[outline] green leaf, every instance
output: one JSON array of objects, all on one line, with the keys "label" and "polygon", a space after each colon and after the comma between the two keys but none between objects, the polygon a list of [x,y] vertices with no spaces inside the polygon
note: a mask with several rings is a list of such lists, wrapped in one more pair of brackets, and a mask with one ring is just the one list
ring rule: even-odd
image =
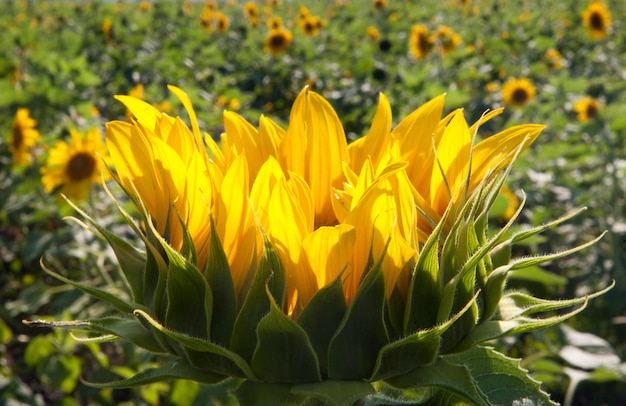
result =
[{"label": "green leaf", "polygon": [[247,406],[265,406],[269,405],[296,406],[302,405],[307,396],[295,394],[291,392],[291,385],[287,384],[273,384],[256,382],[245,380],[233,391],[238,400],[240,405]]},{"label": "green leaf", "polygon": [[144,328],[143,325],[136,320],[107,317],[88,321],[87,329],[102,334],[111,334],[115,336],[128,341],[142,348],[155,353],[165,352],[152,333]]},{"label": "green leaf", "polygon": [[340,278],[338,278],[332,283],[325,286],[314,295],[298,317],[297,321],[306,333],[317,355],[320,369],[323,378],[327,378],[328,358],[328,348],[332,337],[337,330],[345,314],[347,308]]},{"label": "green leaf", "polygon": [[264,252],[256,274],[234,325],[230,348],[247,360],[251,360],[257,344],[257,327],[260,321],[270,311],[270,300],[266,291],[266,283],[273,299],[282,307],[286,293],[286,282],[284,269],[278,255],[265,235]]},{"label": "green leaf", "polygon": [[373,370],[379,350],[389,341],[384,321],[385,291],[381,257],[379,261],[368,273],[360,285],[352,302],[338,329],[330,341],[328,353],[328,375],[330,379],[346,380],[363,379],[369,377]]},{"label": "green leaf", "polygon": [[237,313],[237,306],[235,289],[228,261],[215,227],[213,218],[211,218],[212,229],[210,243],[209,253],[206,262],[205,276],[213,294],[213,313],[211,323],[211,340],[219,345],[226,346],[230,344],[234,324]]},{"label": "green leaf", "polygon": [[172,339],[184,346],[187,351],[194,350],[193,354],[197,358],[193,360],[196,365],[202,365],[202,369],[212,370],[217,373],[231,376],[246,377],[251,379],[255,379],[255,375],[246,361],[237,354],[212,342],[202,339],[173,331],[165,327],[144,311],[137,309],[135,315],[144,319],[158,330]]},{"label": "green leaf", "polygon": [[339,406],[351,406],[357,401],[376,392],[370,383],[362,381],[322,381],[324,382],[306,384],[294,385],[291,390],[293,394],[308,396],[323,401],[327,404]]},{"label": "green leaf", "polygon": [[194,367],[179,359],[168,363],[160,367],[154,368],[148,368],[143,370],[132,377],[111,382],[106,382],[100,383],[82,381],[87,385],[92,387],[113,389],[118,388],[129,388],[172,379],[187,379],[208,384],[212,384],[220,382],[228,378],[223,375],[216,374],[212,372]]},{"label": "green leaf", "polygon": [[444,356],[446,360],[454,364],[461,365],[468,369],[481,392],[487,396],[491,405],[495,404],[510,405],[522,399],[532,400],[534,404],[557,405],[550,398],[548,394],[542,391],[539,383],[529,376],[528,372],[520,367],[519,360],[510,358],[490,348],[482,347],[476,347],[465,352],[452,355]]},{"label": "green leaf", "polygon": [[[75,287],[88,294],[112,305],[119,310],[125,313],[132,313],[133,309],[132,305],[121,299],[117,295],[77,282],[71,280],[53,271],[47,267],[42,259],[40,262],[42,269],[47,273],[60,281]],[[50,260],[56,263],[54,259],[50,258]],[[61,267],[58,263],[56,266]]]},{"label": "green leaf", "polygon": [[297,383],[316,382],[321,380],[318,359],[305,331],[281,311],[270,296],[270,312],[259,323],[257,330],[258,343],[252,357],[251,365],[253,370],[260,379],[269,383]]},{"label": "green leaf", "polygon": [[475,405],[482,406],[489,406],[488,398],[478,387],[476,382],[469,369],[464,366],[450,362],[442,357],[438,357],[434,363],[427,366],[419,367],[404,375],[385,380],[388,384],[401,389],[436,388],[450,392],[470,401]]},{"label": "green leaf", "polygon": [[404,374],[414,369],[415,367],[429,364],[434,361],[438,354],[440,343],[440,336],[446,331],[464,315],[475,303],[478,293],[456,315],[444,323],[432,329],[417,332],[409,336],[391,343],[382,348],[378,355],[374,371],[369,381],[383,380],[392,377]]}]

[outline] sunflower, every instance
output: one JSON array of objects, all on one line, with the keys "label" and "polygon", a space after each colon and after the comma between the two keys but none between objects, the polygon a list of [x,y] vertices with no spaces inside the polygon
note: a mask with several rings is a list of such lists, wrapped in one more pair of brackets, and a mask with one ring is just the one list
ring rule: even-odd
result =
[{"label": "sunflower", "polygon": [[563,64],[563,57],[559,51],[554,48],[551,48],[546,51],[545,55],[546,61],[549,67],[554,69],[558,69],[562,68]]},{"label": "sunflower", "polygon": [[388,0],[373,0],[373,4],[374,8],[379,10],[382,9],[386,8],[388,4]]},{"label": "sunflower", "polygon": [[265,39],[264,46],[264,51],[269,54],[274,56],[286,51],[289,47],[293,39],[293,35],[290,30],[285,29],[281,28],[277,29],[271,30]]},{"label": "sunflower", "polygon": [[110,43],[113,39],[114,35],[113,33],[112,22],[110,17],[106,17],[103,22],[102,29],[103,33],[105,37],[106,43]]},{"label": "sunflower", "polygon": [[223,33],[227,31],[230,25],[230,22],[228,18],[223,12],[219,11],[215,14],[215,20],[216,30],[221,33]]},{"label": "sunflower", "polygon": [[503,101],[507,106],[518,107],[524,106],[534,98],[536,93],[536,90],[531,80],[524,78],[517,79],[511,78],[503,85],[502,89]]},{"label": "sunflower", "polygon": [[584,98],[578,101],[574,105],[574,109],[577,114],[577,117],[580,122],[586,122],[591,119],[597,116],[599,112],[599,101],[589,96],[585,96]]},{"label": "sunflower", "polygon": [[314,36],[318,33],[322,26],[321,19],[316,16],[310,15],[300,19],[299,24],[300,28],[305,35],[310,36]]},{"label": "sunflower", "polygon": [[413,25],[410,36],[410,50],[414,57],[420,60],[425,58],[431,50],[433,46],[433,39],[428,30],[426,26],[422,25]]},{"label": "sunflower", "polygon": [[257,4],[252,2],[249,2],[244,5],[244,13],[247,18],[254,27],[258,26],[259,22],[259,10]]},{"label": "sunflower", "polygon": [[266,23],[268,28],[271,30],[279,29],[283,27],[283,22],[281,18],[276,16],[268,19]]},{"label": "sunflower", "polygon": [[440,26],[437,30],[434,35],[434,39],[436,43],[440,46],[441,54],[445,55],[449,53],[457,47],[461,42],[461,37],[449,27],[445,26]]},{"label": "sunflower", "polygon": [[379,40],[380,38],[380,34],[378,30],[375,26],[368,26],[367,29],[367,33],[368,37],[375,40]]},{"label": "sunflower", "polygon": [[103,142],[101,132],[96,127],[83,136],[74,129],[70,130],[71,139],[69,143],[59,140],[50,151],[47,161],[41,169],[41,179],[45,192],[50,193],[61,187],[61,192],[70,198],[84,199],[94,183],[98,183],[103,175],[106,181],[109,177],[109,171],[103,170],[105,166],[102,161],[102,157],[106,157],[106,148]]},{"label": "sunflower", "polygon": [[12,129],[9,145],[9,150],[13,157],[13,166],[26,165],[30,163],[31,157],[30,150],[40,138],[39,132],[35,129],[36,121],[30,117],[28,108],[19,108],[16,113]]},{"label": "sunflower", "polygon": [[594,39],[600,39],[606,37],[611,24],[611,14],[605,5],[599,1],[592,1],[582,15],[583,23],[587,28]]}]

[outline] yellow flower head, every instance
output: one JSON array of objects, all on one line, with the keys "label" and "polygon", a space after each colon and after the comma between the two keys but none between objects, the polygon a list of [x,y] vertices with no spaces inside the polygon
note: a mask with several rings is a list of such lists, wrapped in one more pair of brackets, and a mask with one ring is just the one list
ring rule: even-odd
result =
[{"label": "yellow flower head", "polygon": [[282,28],[278,29],[270,30],[269,34],[266,37],[264,43],[264,51],[269,54],[274,56],[286,51],[289,47],[293,39],[293,34],[289,30]]},{"label": "yellow flower head", "polygon": [[83,136],[74,129],[70,130],[71,139],[69,143],[59,140],[54,147],[50,150],[48,158],[45,164],[41,169],[43,187],[48,194],[61,187],[61,192],[69,198],[82,199],[86,198],[94,183],[99,183],[103,176],[105,180],[109,178],[109,173],[102,161],[107,158],[106,149],[103,142],[101,132],[96,127]]},{"label": "yellow flower head", "polygon": [[102,29],[104,36],[105,34],[105,39],[107,43],[111,42],[113,38],[113,35],[112,22],[110,17],[106,17],[103,22]]},{"label": "yellow flower head", "polygon": [[600,39],[605,37],[608,35],[608,31],[611,26],[611,14],[607,7],[600,1],[592,1],[582,15],[583,23],[587,28],[594,39]]},{"label": "yellow flower head", "polygon": [[440,26],[434,34],[434,41],[439,45],[442,55],[446,55],[456,48],[461,42],[461,37],[449,27],[445,26]]},{"label": "yellow flower head", "polygon": [[574,110],[577,114],[577,117],[580,122],[586,122],[591,119],[595,118],[599,114],[600,105],[599,101],[589,96],[585,96],[585,97],[577,101],[574,105]]},{"label": "yellow flower head", "polygon": [[29,110],[26,108],[19,108],[17,111],[15,116],[9,143],[9,150],[13,157],[13,166],[26,165],[31,164],[31,149],[40,138],[39,132],[35,129],[36,121],[30,117]]},{"label": "yellow flower head", "polygon": [[281,18],[279,17],[272,17],[267,20],[267,27],[271,30],[281,29],[283,26],[283,22]]},{"label": "yellow flower head", "polygon": [[427,27],[423,25],[416,25],[412,27],[410,35],[410,40],[409,49],[413,56],[419,60],[424,59],[429,53],[433,47],[434,43],[433,37],[429,32]]},{"label": "yellow flower head", "polygon": [[[401,121],[392,131],[391,108],[382,94],[369,134],[348,146],[342,125],[332,106],[320,95],[307,89],[302,91],[294,102],[286,130],[262,115],[258,130],[235,112],[224,111],[224,132],[221,137],[221,149],[211,138],[200,134],[189,99],[180,89],[169,87],[183,102],[192,121],[191,131],[179,118],[170,118],[143,101],[125,96],[117,96],[135,116],[131,123],[113,122],[107,124],[107,143],[119,182],[147,209],[156,229],[175,250],[183,250],[186,233],[194,243],[199,265],[203,266],[209,251],[212,218],[229,263],[236,291],[241,293],[263,253],[263,239],[267,237],[278,254],[286,272],[289,315],[298,315],[316,292],[341,275],[346,303],[352,302],[370,261],[382,259],[388,298],[395,289],[406,293],[409,279],[409,265],[448,206],[460,207],[477,186],[506,166],[519,146],[525,147],[536,138],[543,127],[530,125],[513,127],[473,145],[472,136],[480,123],[468,126],[460,109],[442,119],[444,96],[433,99]],[[498,110],[483,116],[482,123],[502,112]],[[452,214],[447,221],[452,223],[456,220]],[[203,148],[206,142],[211,155]]]},{"label": "yellow flower head", "polygon": [[316,16],[310,15],[306,17],[299,20],[299,24],[300,28],[305,35],[309,36],[313,36],[317,35],[322,26],[321,19]]},{"label": "yellow flower head", "polygon": [[244,13],[248,19],[253,20],[258,20],[259,16],[259,12],[257,4],[253,2],[247,2],[244,6]]},{"label": "yellow flower head", "polygon": [[380,38],[380,34],[378,30],[375,26],[369,26],[367,27],[367,31],[368,37],[369,37],[375,40],[379,40]]},{"label": "yellow flower head", "polygon": [[388,0],[373,0],[373,5],[375,9],[382,9],[386,8],[388,4]]},{"label": "yellow flower head", "polygon": [[507,106],[516,107],[520,107],[524,106],[534,98],[536,94],[536,90],[531,80],[526,78],[519,78],[521,79],[511,78],[504,83],[502,89],[503,101]]},{"label": "yellow flower head", "polygon": [[545,56],[548,66],[554,69],[560,69],[563,65],[563,57],[559,51],[553,48],[551,48],[546,51]]}]

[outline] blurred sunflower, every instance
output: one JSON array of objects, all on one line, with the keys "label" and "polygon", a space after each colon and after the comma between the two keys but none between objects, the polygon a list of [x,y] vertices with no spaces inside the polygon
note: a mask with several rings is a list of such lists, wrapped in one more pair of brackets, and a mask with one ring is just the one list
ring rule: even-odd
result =
[{"label": "blurred sunflower", "polygon": [[247,2],[244,6],[244,13],[246,17],[254,27],[258,26],[259,22],[259,12],[257,4],[253,2]]},{"label": "blurred sunflower", "polygon": [[504,103],[508,106],[516,107],[520,107],[525,105],[535,97],[536,90],[531,80],[526,78],[521,78],[519,79],[511,78],[505,82],[502,88],[502,94]]},{"label": "blurred sunflower", "polygon": [[598,115],[600,106],[598,100],[593,98],[589,96],[585,96],[584,98],[578,101],[574,105],[574,109],[577,114],[577,119],[581,122],[587,122],[588,120],[592,119]]},{"label": "blurred sunflower", "polygon": [[375,26],[368,26],[367,29],[367,34],[369,38],[376,40],[380,39],[380,34],[378,30]]},{"label": "blurred sunflower", "polygon": [[103,170],[106,166],[102,159],[106,160],[107,150],[103,142],[101,132],[96,127],[83,136],[74,129],[70,130],[71,139],[69,143],[59,140],[50,151],[47,161],[41,169],[41,179],[45,192],[51,193],[61,186],[61,192],[70,198],[84,199],[94,183],[99,183],[102,175],[106,181],[111,176],[107,170]]},{"label": "blurred sunflower", "polygon": [[440,26],[434,34],[434,39],[436,43],[440,46],[441,54],[445,55],[449,53],[453,50],[461,43],[461,39],[460,35],[453,31],[450,27],[446,26]]},{"label": "blurred sunflower", "polygon": [[35,129],[36,121],[30,117],[29,110],[26,108],[19,108],[16,113],[13,124],[12,131],[9,143],[9,150],[13,157],[13,166],[26,165],[30,163],[31,159],[31,155],[30,150],[40,138],[39,132]]},{"label": "blurred sunflower", "polygon": [[317,16],[310,15],[299,20],[299,26],[303,33],[308,36],[315,36],[319,31],[322,27],[321,19]]},{"label": "blurred sunflower", "polygon": [[293,35],[290,30],[285,29],[281,28],[279,29],[271,30],[265,39],[264,44],[264,51],[269,54],[274,56],[286,51],[289,47],[293,39]]},{"label": "blurred sunflower", "polygon": [[382,9],[386,8],[388,4],[388,0],[373,0],[373,5],[375,9]]},{"label": "blurred sunflower", "polygon": [[110,17],[106,17],[103,22],[102,29],[103,33],[105,37],[106,43],[110,43],[112,41],[113,37],[113,33],[112,22]]},{"label": "blurred sunflower", "polygon": [[218,32],[223,33],[227,31],[230,25],[230,21],[226,15],[223,12],[219,11],[215,14],[215,27]]},{"label": "blurred sunflower", "polygon": [[583,23],[587,28],[594,39],[600,39],[606,37],[611,24],[611,15],[607,7],[600,1],[592,1],[582,15]]},{"label": "blurred sunflower", "polygon": [[271,30],[279,29],[283,27],[283,23],[281,18],[279,17],[272,17],[268,19],[266,23],[268,28]]},{"label": "blurred sunflower", "polygon": [[545,56],[548,66],[554,69],[560,69],[563,65],[563,57],[559,51],[554,48],[551,48],[546,51]]},{"label": "blurred sunflower", "polygon": [[426,26],[422,25],[413,25],[410,36],[410,51],[414,57],[420,60],[425,58],[431,50],[433,46],[433,39],[428,30]]}]

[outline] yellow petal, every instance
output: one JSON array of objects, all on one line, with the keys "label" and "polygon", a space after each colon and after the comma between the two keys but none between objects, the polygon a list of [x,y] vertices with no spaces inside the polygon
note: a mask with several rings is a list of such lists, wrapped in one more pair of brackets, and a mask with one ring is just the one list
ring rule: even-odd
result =
[{"label": "yellow petal", "polygon": [[330,226],[320,227],[312,233],[306,236],[303,242],[303,249],[310,267],[316,275],[318,288],[321,288],[335,280],[343,272],[349,273],[353,271],[351,268],[351,264],[354,252],[356,237],[356,231],[355,227],[347,224],[342,224],[335,226]]},{"label": "yellow petal", "polygon": [[392,122],[392,113],[388,98],[380,92],[378,106],[369,131],[367,135],[362,138],[362,143],[351,143],[348,148],[350,155],[350,162],[355,171],[360,171],[363,164],[369,156],[375,169],[377,168],[382,154],[386,151],[390,138],[390,133]]}]

